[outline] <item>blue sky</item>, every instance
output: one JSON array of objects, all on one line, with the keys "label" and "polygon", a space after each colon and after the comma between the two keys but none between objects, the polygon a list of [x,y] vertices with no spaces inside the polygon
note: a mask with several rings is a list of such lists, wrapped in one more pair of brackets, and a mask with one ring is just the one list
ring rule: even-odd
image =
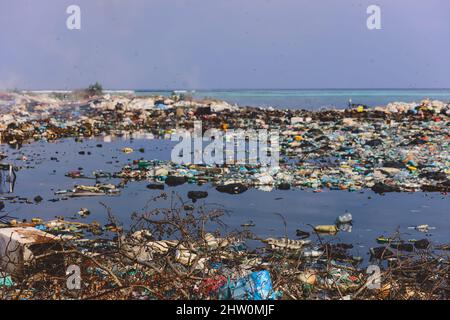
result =
[{"label": "blue sky", "polygon": [[[304,0],[69,0],[0,0],[0,88],[41,89],[70,89],[86,87],[89,83],[100,81],[106,88],[117,89],[152,88],[157,89],[294,88],[450,88],[450,18],[450,1],[446,0],[358,0]],[[366,26],[367,7],[373,3],[381,7],[382,30],[368,30]],[[66,9],[71,3],[81,7],[81,30],[67,30],[66,25]]]}]

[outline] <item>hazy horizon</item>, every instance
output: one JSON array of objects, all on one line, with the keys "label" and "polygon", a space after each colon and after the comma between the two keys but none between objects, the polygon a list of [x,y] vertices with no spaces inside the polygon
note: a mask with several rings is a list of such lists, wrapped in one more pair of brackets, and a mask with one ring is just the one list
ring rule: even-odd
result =
[{"label": "hazy horizon", "polygon": [[[450,90],[450,88],[181,88],[177,87],[171,88],[107,88],[103,87],[103,91],[133,91],[144,92],[167,91],[384,91],[433,91],[443,91]],[[56,88],[28,89],[13,88],[1,89],[3,90],[10,91],[14,90],[35,92],[44,91],[71,91],[84,89],[88,87],[88,84],[84,87],[82,87],[67,89]]]}]

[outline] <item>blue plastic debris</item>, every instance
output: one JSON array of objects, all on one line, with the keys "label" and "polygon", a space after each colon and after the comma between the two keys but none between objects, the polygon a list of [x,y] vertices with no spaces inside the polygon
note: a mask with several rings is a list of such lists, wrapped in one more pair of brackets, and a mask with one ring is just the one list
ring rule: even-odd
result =
[{"label": "blue plastic debris", "polygon": [[157,108],[161,110],[169,109],[168,108],[168,106],[164,104],[160,103],[156,105]]},{"label": "blue plastic debris", "polygon": [[40,231],[45,231],[47,229],[45,225],[41,224],[42,225],[35,225],[35,229],[42,230]]},{"label": "blue plastic debris", "polygon": [[212,268],[217,270],[221,268],[223,265],[222,263],[218,262],[211,262],[210,265]]},{"label": "blue plastic debris", "polygon": [[280,297],[280,293],[273,291],[272,283],[270,273],[266,270],[254,272],[243,278],[234,281],[230,281],[219,289],[219,300],[274,300]]}]

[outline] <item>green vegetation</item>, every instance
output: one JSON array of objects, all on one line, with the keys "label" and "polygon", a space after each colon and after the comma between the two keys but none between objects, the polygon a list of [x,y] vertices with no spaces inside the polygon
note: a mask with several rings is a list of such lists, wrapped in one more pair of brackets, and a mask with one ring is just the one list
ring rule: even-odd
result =
[{"label": "green vegetation", "polygon": [[96,84],[91,84],[86,91],[87,92],[89,96],[98,96],[103,94],[103,89],[102,85],[98,82],[94,83]]}]

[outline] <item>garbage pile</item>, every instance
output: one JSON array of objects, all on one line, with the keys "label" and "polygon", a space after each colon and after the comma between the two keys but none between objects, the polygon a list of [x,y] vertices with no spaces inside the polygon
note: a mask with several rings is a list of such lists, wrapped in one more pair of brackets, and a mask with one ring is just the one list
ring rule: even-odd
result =
[{"label": "garbage pile", "polygon": [[[80,208],[69,221],[61,217],[48,221],[36,218],[23,222],[0,215],[0,299],[240,299],[249,300],[272,299],[449,299],[449,244],[433,244],[426,238],[407,242],[398,235],[377,237],[377,246],[367,251],[371,264],[379,268],[379,277],[375,279],[368,273],[362,256],[351,254],[353,244],[337,242],[337,233],[352,231],[352,215],[347,212],[339,215],[334,223],[312,226],[310,230],[297,230],[297,239],[277,238],[259,238],[249,232],[252,221],[243,224],[244,230],[230,233],[221,220],[222,210],[207,210],[195,207],[195,201],[208,197],[207,191],[189,191],[187,197],[193,202],[165,209],[146,209],[144,213],[133,213],[133,226],[125,229],[108,209],[110,221],[105,225],[75,221],[90,215],[89,208]],[[115,172],[96,171],[87,176],[81,169],[67,172],[67,179],[95,180],[95,184],[76,184],[72,189],[55,191],[55,201],[76,197],[115,196],[125,184],[145,180],[149,189],[159,190],[188,183],[199,184],[212,183],[220,193],[240,194],[253,187],[263,190],[301,188],[320,192],[324,189],[354,191],[371,188],[376,193],[421,191],[447,193],[450,188],[449,125],[450,105],[439,101],[424,100],[420,103],[392,103],[382,107],[355,106],[349,109],[312,111],[231,106],[225,102],[212,100],[184,100],[179,97],[137,97],[130,95],[107,95],[87,100],[67,94],[0,93],[0,141],[16,147],[34,140],[50,140],[143,132],[167,139],[179,129],[193,130],[195,121],[201,120],[203,129],[215,128],[227,132],[233,129],[267,129],[279,131],[281,160],[278,166],[230,164],[223,165],[177,164],[173,162],[136,158]],[[10,195],[0,199],[13,203],[38,203],[44,200],[38,195],[31,199]],[[423,234],[434,227],[427,224],[410,227]],[[10,181],[19,167],[8,165],[3,169],[10,172]],[[120,152],[131,156],[137,151],[125,146]],[[119,184],[109,183],[112,178],[121,179]]]},{"label": "garbage pile", "polygon": [[[244,192],[252,187],[265,191],[270,191],[274,189],[287,190],[294,188],[311,189],[315,192],[320,192],[324,189],[356,191],[364,189],[371,189],[375,192],[381,194],[391,192],[413,192],[417,191],[446,193],[450,191],[450,164],[447,158],[440,163],[436,162],[436,157],[428,156],[434,163],[424,164],[429,162],[422,152],[421,160],[409,160],[407,159],[419,159],[408,155],[400,162],[385,161],[381,166],[371,167],[376,164],[363,163],[359,160],[346,160],[331,164],[320,164],[308,162],[301,162],[294,164],[283,163],[276,167],[269,167],[250,165],[231,165],[219,166],[197,165],[182,165],[175,163],[150,160],[140,160],[124,166],[120,172],[113,173],[113,177],[124,179],[125,182],[146,180],[156,183],[155,187],[164,183],[171,187],[187,183],[201,184],[210,183],[216,186],[218,191],[233,194],[238,194]],[[442,156],[449,153],[442,149]],[[384,157],[378,155],[376,162]],[[405,152],[405,148],[398,152]]]},{"label": "garbage pile", "polygon": [[225,102],[213,100],[205,100],[201,102],[180,100],[176,95],[172,99],[158,96],[152,97],[137,97],[126,95],[106,95],[89,99],[81,99],[73,93],[68,93],[62,96],[56,93],[45,94],[39,93],[11,93],[0,94],[0,134],[1,142],[13,145],[20,145],[31,140],[52,140],[67,137],[92,136],[123,131],[136,131],[144,129],[156,135],[164,135],[166,130],[170,130],[177,126],[177,122],[182,123],[195,116],[194,112],[205,107],[211,112],[234,111],[238,108],[230,105]]},{"label": "garbage pile", "polygon": [[[108,95],[85,101],[63,99],[52,95],[11,93],[1,96],[0,127],[0,140],[14,146],[30,140],[51,140],[65,137],[94,136],[127,132],[145,131],[159,137],[170,139],[171,135],[179,129],[193,129],[194,121],[201,120],[203,129],[214,128],[226,131],[233,129],[261,129],[280,130],[281,163],[279,167],[269,169],[255,166],[225,165],[218,167],[203,167],[179,166],[169,163],[157,165],[150,163],[146,166],[142,160],[137,167],[126,167],[117,176],[135,179],[165,180],[169,176],[183,177],[196,182],[214,181],[218,185],[236,183],[269,191],[273,188],[288,189],[292,187],[311,188],[319,192],[325,188],[354,191],[369,188],[377,193],[422,191],[429,192],[448,192],[450,188],[449,126],[450,106],[440,101],[423,100],[420,104],[406,103],[391,103],[384,107],[366,108],[361,106],[343,110],[308,111],[304,110],[279,110],[268,108],[236,107],[221,101],[205,100],[182,100],[178,98],[119,96]],[[133,153],[127,149],[124,153]]]},{"label": "garbage pile", "polygon": [[[229,300],[308,299],[449,299],[449,245],[433,245],[425,239],[411,243],[396,236],[378,239],[381,245],[370,249],[371,269],[361,263],[363,258],[350,255],[351,244],[337,242],[328,238],[333,233],[330,227],[317,226],[309,233],[303,232],[300,239],[274,238],[259,239],[247,231],[227,233],[220,222],[223,211],[217,209],[208,210],[180,204],[168,209],[155,209],[134,215],[134,226],[125,232],[108,209],[111,222],[106,226],[61,220],[7,223],[0,228],[0,298],[5,299],[219,299]],[[336,225],[351,223],[351,215],[347,213],[337,218]],[[374,278],[369,271],[375,268],[378,276]],[[248,241],[257,241],[259,245],[251,247]],[[209,231],[204,228],[208,224],[214,224]],[[311,238],[315,233],[317,240]]]}]

